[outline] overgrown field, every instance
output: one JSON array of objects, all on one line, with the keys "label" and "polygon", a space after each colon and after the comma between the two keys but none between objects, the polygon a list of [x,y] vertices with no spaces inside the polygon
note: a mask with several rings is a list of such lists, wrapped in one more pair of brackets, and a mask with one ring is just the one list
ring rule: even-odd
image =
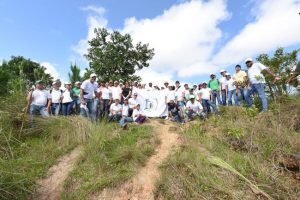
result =
[{"label": "overgrown field", "polygon": [[157,184],[156,197],[162,197],[165,199],[255,199],[259,198],[264,199],[272,198],[277,199],[299,199],[300,195],[300,176],[299,166],[300,142],[300,101],[299,97],[291,97],[287,98],[283,98],[269,106],[273,109],[267,113],[262,114],[258,114],[256,109],[251,109],[232,107],[222,108],[222,117],[212,117],[208,121],[200,122],[195,122],[186,128],[182,133],[184,140],[184,145],[163,164],[161,168],[163,174]]},{"label": "overgrown field", "polygon": [[[34,127],[30,127],[28,116],[21,110],[26,106],[22,97],[11,97],[0,100],[4,103],[0,107],[0,199],[28,199],[35,193],[37,187],[36,181],[45,176],[48,169],[57,162],[58,158],[78,146],[83,146],[84,151],[75,169],[67,180],[66,179],[64,198],[79,199],[85,198],[89,192],[97,191],[105,187],[120,183],[133,175],[138,167],[143,164],[146,160],[154,151],[155,145],[159,144],[155,137],[150,126],[142,126],[144,127],[133,126],[125,131],[120,129],[117,123],[109,123],[103,122],[95,124],[87,120],[80,117],[61,117],[45,119],[36,119]],[[72,192],[71,197],[69,192]]]}]

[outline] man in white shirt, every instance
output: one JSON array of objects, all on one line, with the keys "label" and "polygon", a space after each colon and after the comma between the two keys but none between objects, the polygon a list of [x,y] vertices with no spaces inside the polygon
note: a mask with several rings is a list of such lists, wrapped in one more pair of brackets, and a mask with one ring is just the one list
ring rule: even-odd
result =
[{"label": "man in white shirt", "polygon": [[201,112],[203,111],[203,107],[202,106],[199,102],[195,100],[195,96],[194,95],[190,95],[190,100],[187,102],[186,107],[187,115],[189,120],[191,120],[195,117],[198,116],[206,118],[205,117],[205,113]]},{"label": "man in white shirt", "polygon": [[52,85],[52,90],[51,88],[50,93],[52,98],[51,105],[51,114],[57,116],[59,113],[61,105],[63,91],[59,88],[60,83],[59,85],[59,83],[55,81]]},{"label": "man in white shirt", "polygon": [[132,117],[133,117],[134,122],[141,124],[145,122],[147,118],[146,117],[143,112],[140,108],[140,104],[139,103],[133,111]]},{"label": "man in white shirt", "polygon": [[228,99],[228,105],[231,106],[232,106],[232,97],[234,97],[235,105],[238,106],[239,106],[238,95],[236,91],[235,81],[232,79],[230,74],[228,73],[225,74],[226,78],[226,92]]},{"label": "man in white shirt", "polygon": [[97,93],[100,94],[100,107],[101,115],[104,116],[108,116],[110,106],[112,102],[112,93],[109,87],[109,83],[105,83],[103,80],[101,83],[101,85],[98,89]]},{"label": "man in white shirt", "polygon": [[129,115],[131,118],[132,114],[133,111],[139,103],[137,99],[138,95],[136,92],[133,94],[133,97],[129,99]]},{"label": "man in white shirt", "polygon": [[219,79],[220,85],[220,90],[218,90],[222,93],[221,94],[220,96],[222,97],[222,105],[226,106],[227,105],[226,102],[226,78],[225,76],[226,70],[222,69],[220,72],[220,74],[223,76]]},{"label": "man in white shirt", "polygon": [[81,106],[80,115],[86,117],[86,116],[90,116],[94,122],[96,119],[94,105],[94,104],[93,100],[94,96],[97,96],[97,92],[98,84],[96,83],[96,79],[97,75],[93,73],[90,75],[90,79],[84,81],[81,86],[80,92]]},{"label": "man in white shirt", "polygon": [[183,117],[183,108],[185,105],[184,99],[185,95],[184,88],[181,86],[179,81],[177,80],[175,83],[175,98],[176,96],[175,102],[179,108],[179,111],[180,117]]},{"label": "man in white shirt", "polygon": [[211,97],[212,93],[211,89],[207,87],[207,83],[203,81],[202,88],[199,92],[199,102],[202,102],[203,109],[206,114],[209,114],[210,112],[210,107],[212,107],[215,113],[218,114],[219,114],[219,112],[216,106],[216,105],[211,102]]},{"label": "man in white shirt", "polygon": [[148,88],[147,86],[146,91],[154,92],[153,91],[155,90],[152,83],[150,83],[152,82],[148,83]]},{"label": "man in white shirt", "polygon": [[252,96],[253,93],[258,93],[260,100],[261,98],[262,106],[262,111],[260,112],[266,112],[267,110],[267,100],[264,89],[265,87],[265,79],[262,73],[260,72],[265,71],[269,74],[274,77],[274,82],[281,79],[280,77],[275,75],[269,68],[260,63],[254,63],[252,59],[253,58],[247,58],[245,61],[246,64],[248,69],[248,77],[249,81],[248,86],[248,91],[246,96],[246,100],[249,107],[252,107],[253,103]]},{"label": "man in white shirt", "polygon": [[119,121],[121,119],[122,113],[122,106],[119,102],[121,101],[119,99],[115,99],[115,102],[111,104],[110,108],[109,121]]},{"label": "man in white shirt", "polygon": [[50,92],[44,89],[43,81],[39,80],[37,81],[36,82],[36,89],[34,90],[32,89],[29,93],[27,97],[28,104],[30,104],[30,111],[31,121],[31,125],[33,125],[33,116],[39,114],[43,117],[49,117],[50,108],[51,104],[51,97],[52,99]]},{"label": "man in white shirt", "polygon": [[122,90],[119,86],[119,85],[118,81],[114,81],[114,86],[111,87],[110,90],[111,88],[113,102],[117,99],[119,99],[120,100],[122,96]]}]

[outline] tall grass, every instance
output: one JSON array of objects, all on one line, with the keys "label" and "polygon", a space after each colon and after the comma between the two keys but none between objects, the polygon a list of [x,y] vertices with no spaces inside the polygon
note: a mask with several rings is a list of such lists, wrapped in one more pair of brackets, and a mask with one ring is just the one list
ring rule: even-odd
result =
[{"label": "tall grass", "polygon": [[[253,199],[257,198],[258,193],[264,194],[264,197],[278,199],[297,199],[300,195],[300,186],[296,179],[293,178],[294,175],[280,168],[278,157],[281,155],[292,154],[300,152],[300,101],[299,97],[284,97],[270,104],[271,111],[260,115],[255,109],[251,109],[232,107],[224,108],[221,117],[213,117],[205,122],[199,122],[185,130],[182,134],[185,139],[185,145],[174,156],[169,158],[162,167],[162,176],[158,184],[156,196],[162,196],[168,199]],[[217,165],[219,162],[211,158],[217,158],[222,161],[221,165]],[[258,188],[253,187],[254,184]]]}]

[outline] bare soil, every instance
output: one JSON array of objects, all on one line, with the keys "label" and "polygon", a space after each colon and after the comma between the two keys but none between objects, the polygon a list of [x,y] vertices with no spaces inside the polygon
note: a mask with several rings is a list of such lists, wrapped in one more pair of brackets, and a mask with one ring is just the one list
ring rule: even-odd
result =
[{"label": "bare soil", "polygon": [[151,123],[158,135],[159,140],[161,141],[159,146],[156,150],[156,154],[150,157],[145,166],[141,168],[138,172],[132,179],[128,181],[116,188],[108,188],[103,190],[101,194],[96,196],[92,197],[92,199],[104,199],[127,200],[139,200],[141,199],[146,200],[150,200],[154,199],[155,184],[160,175],[159,168],[163,160],[165,160],[174,148],[180,146],[181,140],[178,134],[176,134],[176,128],[169,122],[162,123],[153,120]]},{"label": "bare soil", "polygon": [[81,147],[77,147],[69,153],[65,155],[58,159],[58,163],[50,168],[48,172],[49,176],[43,179],[37,181],[37,182],[39,186],[37,190],[37,192],[33,197],[32,199],[45,200],[56,200],[61,199],[60,196],[63,188],[63,184],[64,180],[68,177],[69,172],[71,172],[77,160],[80,155],[81,149]]}]

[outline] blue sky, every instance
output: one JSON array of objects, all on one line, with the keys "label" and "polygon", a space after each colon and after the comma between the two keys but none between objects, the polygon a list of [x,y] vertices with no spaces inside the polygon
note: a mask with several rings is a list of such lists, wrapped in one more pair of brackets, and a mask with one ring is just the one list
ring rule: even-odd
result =
[{"label": "blue sky", "polygon": [[83,70],[88,65],[82,56],[86,49],[86,41],[92,37],[91,30],[96,27],[104,27],[110,30],[117,29],[124,33],[130,33],[135,42],[141,41],[155,48],[155,56],[149,69],[139,72],[145,82],[152,81],[174,80],[178,79],[187,82],[196,83],[206,80],[210,72],[217,73],[223,67],[232,73],[234,65],[238,63],[242,64],[245,57],[254,57],[260,53],[272,53],[277,47],[282,46],[289,50],[300,47],[300,17],[298,13],[300,9],[300,0],[267,0],[263,1],[255,0],[246,1],[238,0],[196,0],[192,1],[174,0],[74,0],[0,0],[0,60],[7,60],[13,55],[21,55],[44,64],[53,75],[66,81],[71,61],[78,63]]}]

